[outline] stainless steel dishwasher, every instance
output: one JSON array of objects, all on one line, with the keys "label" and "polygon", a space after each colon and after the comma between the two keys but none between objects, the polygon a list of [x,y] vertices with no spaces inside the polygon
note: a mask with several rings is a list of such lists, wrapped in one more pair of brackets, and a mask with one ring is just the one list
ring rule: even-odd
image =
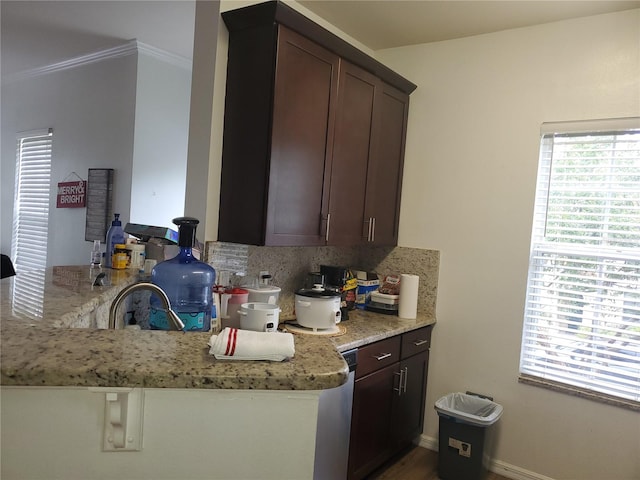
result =
[{"label": "stainless steel dishwasher", "polygon": [[353,401],[353,394],[355,375],[355,370],[357,363],[357,348],[341,353],[350,369],[347,382],[339,387],[322,391],[319,401],[314,468],[314,480],[343,480],[347,477],[351,416]]}]

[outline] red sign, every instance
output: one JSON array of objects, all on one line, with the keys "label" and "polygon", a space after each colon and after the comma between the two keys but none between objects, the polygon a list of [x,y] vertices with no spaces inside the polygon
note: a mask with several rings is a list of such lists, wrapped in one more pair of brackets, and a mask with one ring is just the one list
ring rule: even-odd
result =
[{"label": "red sign", "polygon": [[86,203],[86,190],[87,182],[82,180],[70,182],[62,182],[58,183],[57,202],[57,208],[78,208],[85,207]]}]

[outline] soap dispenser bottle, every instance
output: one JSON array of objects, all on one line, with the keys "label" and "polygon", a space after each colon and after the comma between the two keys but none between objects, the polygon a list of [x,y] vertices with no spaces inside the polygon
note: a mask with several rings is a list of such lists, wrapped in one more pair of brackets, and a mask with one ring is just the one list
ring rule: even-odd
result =
[{"label": "soap dispenser bottle", "polygon": [[106,238],[105,267],[112,268],[112,259],[116,243],[117,244],[125,244],[125,234],[120,220],[119,219],[120,214],[114,213],[115,217],[107,233]]},{"label": "soap dispenser bottle", "polygon": [[[192,251],[198,220],[191,217],[174,218],[173,223],[178,226],[179,235],[178,242],[180,250],[176,257],[159,263],[151,270],[151,282],[162,288],[167,295],[172,309],[181,319],[185,325],[184,331],[210,331],[213,302],[212,292],[215,281],[215,270],[209,265],[195,258]],[[162,330],[168,330],[170,327],[161,303],[157,296],[151,295],[151,309],[149,323],[151,329]]]}]

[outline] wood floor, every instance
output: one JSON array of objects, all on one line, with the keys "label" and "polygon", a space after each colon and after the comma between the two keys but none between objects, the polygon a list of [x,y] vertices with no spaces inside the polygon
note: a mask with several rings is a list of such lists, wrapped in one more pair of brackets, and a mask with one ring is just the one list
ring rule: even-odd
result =
[{"label": "wood floor", "polygon": [[[437,470],[438,456],[437,452],[420,447],[415,447],[397,460],[392,465],[377,472],[370,476],[368,480],[438,480]],[[485,480],[508,480],[507,478],[491,472],[487,475]]]}]

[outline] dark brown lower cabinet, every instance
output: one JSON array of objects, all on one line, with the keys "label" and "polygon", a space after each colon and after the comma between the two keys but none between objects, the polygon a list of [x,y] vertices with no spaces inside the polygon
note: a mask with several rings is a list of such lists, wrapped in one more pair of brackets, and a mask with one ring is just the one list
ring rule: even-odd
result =
[{"label": "dark brown lower cabinet", "polygon": [[364,377],[355,382],[349,460],[349,479],[361,478],[383,462],[389,455],[391,446],[389,442],[391,427],[389,415],[391,411],[394,396],[393,387],[397,382],[395,374],[397,370],[397,365],[392,365]]},{"label": "dark brown lower cabinet", "polygon": [[429,326],[359,348],[355,383],[352,416],[348,474],[349,479],[362,479],[412,442],[423,431],[423,427],[431,329]]},{"label": "dark brown lower cabinet", "polygon": [[426,351],[401,361],[399,368],[402,375],[402,390],[394,395],[393,418],[391,435],[396,450],[403,448],[423,432],[423,425],[427,374],[429,353]]}]

